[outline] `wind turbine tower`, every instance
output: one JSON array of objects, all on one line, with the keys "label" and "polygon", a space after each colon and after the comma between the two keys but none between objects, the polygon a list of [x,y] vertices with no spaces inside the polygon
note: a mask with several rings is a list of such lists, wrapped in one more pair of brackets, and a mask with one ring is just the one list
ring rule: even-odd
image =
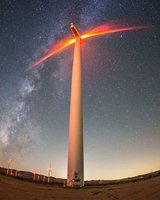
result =
[{"label": "wind turbine tower", "polygon": [[82,96],[82,75],[81,56],[80,47],[81,39],[80,35],[77,29],[74,25],[75,24],[71,23],[70,28],[74,36],[76,41],[75,42],[74,53],[72,71],[71,90],[70,105],[70,109],[69,130],[69,134],[68,155],[68,166],[67,185],[68,187],[72,187],[77,186],[81,187],[84,186],[84,168],[83,147],[83,117]]}]

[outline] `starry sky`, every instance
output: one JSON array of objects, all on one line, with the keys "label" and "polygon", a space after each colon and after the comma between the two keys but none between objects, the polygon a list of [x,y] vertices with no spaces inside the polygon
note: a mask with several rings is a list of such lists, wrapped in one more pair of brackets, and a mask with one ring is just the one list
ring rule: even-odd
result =
[{"label": "starry sky", "polygon": [[71,36],[69,25],[73,21],[81,33],[85,31],[113,20],[124,20],[138,24],[152,24],[153,28],[150,29],[106,35],[87,40],[82,44],[83,84],[84,137],[85,179],[114,179],[136,175],[160,169],[160,85],[160,33],[159,29],[160,19],[158,9],[160,5],[158,1],[136,0],[54,0],[24,1],[12,0],[8,1],[2,0],[0,4],[0,165],[6,167],[7,159],[12,158],[12,168],[34,171],[40,173],[47,174],[47,168],[50,162],[52,163],[52,176],[66,178],[67,174],[67,157],[70,88],[73,53],[73,46],[46,61],[30,72],[26,72],[27,67],[35,62],[48,51],[50,47],[58,41]]}]

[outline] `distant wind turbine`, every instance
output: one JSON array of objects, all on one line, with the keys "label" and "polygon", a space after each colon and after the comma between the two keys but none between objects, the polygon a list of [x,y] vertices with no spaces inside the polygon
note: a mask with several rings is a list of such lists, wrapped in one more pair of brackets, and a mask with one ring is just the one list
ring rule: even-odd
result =
[{"label": "distant wind turbine", "polygon": [[48,174],[48,183],[50,183],[50,177],[52,170],[51,164],[50,162],[48,169],[47,168]]},{"label": "distant wind turbine", "polygon": [[[7,164],[7,175],[11,175],[12,175],[12,171],[11,166],[12,159],[8,159]],[[9,174],[10,170],[11,168],[11,173]]]}]

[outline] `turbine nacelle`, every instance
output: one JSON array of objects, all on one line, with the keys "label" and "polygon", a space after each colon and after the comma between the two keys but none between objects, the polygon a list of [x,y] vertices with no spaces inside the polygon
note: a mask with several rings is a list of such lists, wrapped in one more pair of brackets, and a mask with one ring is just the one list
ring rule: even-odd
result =
[{"label": "turbine nacelle", "polygon": [[80,34],[77,29],[73,23],[70,23],[70,28],[74,36],[77,37],[81,38]]}]

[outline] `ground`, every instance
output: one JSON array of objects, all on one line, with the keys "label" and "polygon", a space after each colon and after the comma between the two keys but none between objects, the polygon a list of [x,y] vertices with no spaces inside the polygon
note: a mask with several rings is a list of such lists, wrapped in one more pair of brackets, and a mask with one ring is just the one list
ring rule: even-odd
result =
[{"label": "ground", "polygon": [[30,182],[19,180],[9,177],[0,174],[0,200],[160,200],[160,176],[151,178],[150,179],[127,183],[97,187],[84,188],[80,189],[76,189],[64,188],[51,185],[46,185]]}]

